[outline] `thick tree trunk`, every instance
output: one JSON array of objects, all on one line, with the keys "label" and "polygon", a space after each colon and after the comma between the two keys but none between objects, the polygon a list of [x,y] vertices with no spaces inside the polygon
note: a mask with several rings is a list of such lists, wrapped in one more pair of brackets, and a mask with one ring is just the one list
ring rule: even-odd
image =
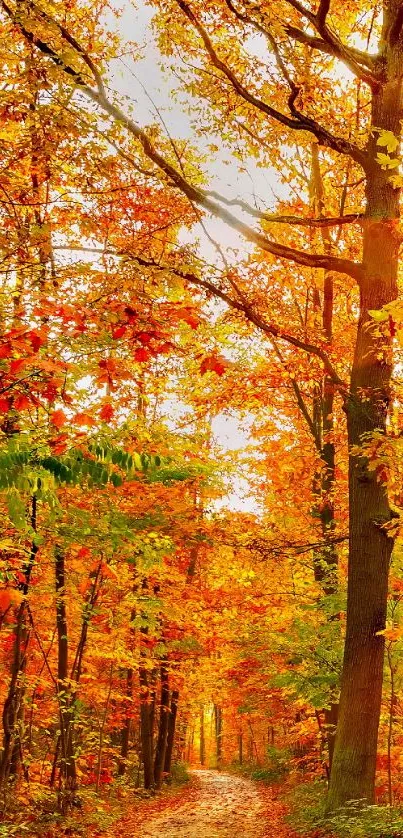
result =
[{"label": "thick tree trunk", "polygon": [[[399,191],[391,187],[389,171],[383,171],[376,162],[378,133],[374,131],[369,142],[369,154],[373,164],[367,175],[367,208],[364,229],[363,261],[365,272],[360,289],[360,311],[347,412],[348,434],[350,450],[349,478],[350,531],[346,636],[341,689],[339,716],[328,802],[329,809],[333,809],[352,799],[364,799],[373,803],[378,729],[381,703],[384,653],[384,638],[378,634],[385,626],[388,586],[388,573],[393,542],[383,527],[392,518],[386,488],[376,471],[368,469],[368,462],[356,449],[374,433],[384,434],[389,401],[391,372],[390,341],[385,335],[378,339],[369,310],[379,309],[397,297],[398,241],[396,223],[399,213]],[[402,28],[403,0],[388,0],[385,4],[385,18],[383,36],[385,47],[385,82],[373,96],[372,123],[375,128],[388,130],[399,137],[401,108]]]}]

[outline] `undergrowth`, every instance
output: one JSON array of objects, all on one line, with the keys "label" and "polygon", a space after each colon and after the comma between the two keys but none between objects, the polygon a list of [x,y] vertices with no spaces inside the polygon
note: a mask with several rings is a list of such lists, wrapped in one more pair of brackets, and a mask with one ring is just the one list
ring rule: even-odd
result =
[{"label": "undergrowth", "polygon": [[287,802],[290,808],[290,814],[286,817],[289,824],[298,834],[315,838],[403,838],[403,808],[383,805],[366,805],[361,801],[352,801],[332,814],[325,814],[326,796],[326,787],[323,781],[316,781],[312,783],[296,786],[287,796]]},{"label": "undergrowth", "polygon": [[256,763],[246,762],[241,765],[239,762],[233,763],[232,768],[238,773],[255,781],[259,781],[271,785],[276,785],[284,781],[285,777],[289,772],[289,765],[290,755],[288,750],[269,746],[267,750],[267,757],[264,765],[257,765]]}]

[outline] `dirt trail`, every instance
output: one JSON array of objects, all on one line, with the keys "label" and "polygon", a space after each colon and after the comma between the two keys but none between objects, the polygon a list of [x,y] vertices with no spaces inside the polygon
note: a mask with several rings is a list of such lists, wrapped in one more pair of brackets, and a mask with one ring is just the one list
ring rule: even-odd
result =
[{"label": "dirt trail", "polygon": [[173,807],[160,813],[148,814],[145,810],[141,825],[137,823],[133,831],[129,829],[126,833],[127,838],[194,838],[264,838],[266,818],[261,800],[254,784],[249,780],[231,775],[222,774],[212,771],[192,771],[198,782],[199,788],[197,796],[190,802],[173,801]]}]

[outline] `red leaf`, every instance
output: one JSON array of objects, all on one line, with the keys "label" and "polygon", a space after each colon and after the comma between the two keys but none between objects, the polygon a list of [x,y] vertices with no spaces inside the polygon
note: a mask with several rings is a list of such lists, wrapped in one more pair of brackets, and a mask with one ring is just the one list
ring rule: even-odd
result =
[{"label": "red leaf", "polygon": [[193,312],[192,308],[188,307],[181,307],[176,310],[176,314],[177,318],[185,322],[190,325],[192,329],[197,329],[200,323],[198,316]]},{"label": "red leaf", "polygon": [[111,405],[110,404],[106,404],[104,405],[103,405],[99,412],[99,416],[103,421],[108,422],[112,419],[115,413],[115,412]]},{"label": "red leaf", "polygon": [[9,588],[0,590],[0,612],[4,614],[9,608],[11,604],[11,593]]},{"label": "red leaf", "polygon": [[56,454],[61,454],[65,452],[67,448],[67,445],[69,437],[67,433],[63,433],[55,437],[48,442],[52,450]]},{"label": "red leaf", "polygon": [[200,371],[203,376],[207,371],[215,372],[217,375],[221,376],[229,365],[229,363],[224,357],[220,355],[212,354],[212,355],[205,357],[200,366]]},{"label": "red leaf", "polygon": [[119,338],[124,336],[127,330],[127,327],[123,325],[124,326],[116,326],[118,327],[112,329],[112,336],[114,340],[119,339]]},{"label": "red leaf", "polygon": [[169,354],[174,347],[173,344],[170,343],[166,341],[154,347],[154,354]]},{"label": "red leaf", "polygon": [[144,331],[136,334],[136,338],[144,345],[148,345],[150,342],[154,334]]},{"label": "red leaf", "polygon": [[22,396],[17,396],[14,401],[14,406],[16,410],[23,410],[29,408],[31,405],[31,400],[26,396],[24,395],[20,395]]},{"label": "red leaf", "polygon": [[6,398],[0,398],[0,413],[7,413],[10,409],[11,403],[10,399]]},{"label": "red leaf", "polygon": [[17,372],[25,365],[26,359],[22,358],[18,359],[13,359],[10,363],[10,372],[14,374]]},{"label": "red leaf", "polygon": [[396,333],[397,333],[396,324],[390,314],[389,317],[389,327],[390,335],[391,337],[395,337]]},{"label": "red leaf", "polygon": [[50,419],[51,423],[57,427],[59,428],[63,426],[67,421],[67,418],[65,414],[62,410],[56,410],[51,414]]},{"label": "red leaf", "polygon": [[150,354],[146,348],[140,347],[142,348],[137,348],[134,353],[134,357],[136,361],[141,362],[147,361],[150,357]]},{"label": "red leaf", "polygon": [[34,352],[37,352],[43,343],[44,341],[40,334],[34,331],[30,331],[28,335],[29,338]]}]

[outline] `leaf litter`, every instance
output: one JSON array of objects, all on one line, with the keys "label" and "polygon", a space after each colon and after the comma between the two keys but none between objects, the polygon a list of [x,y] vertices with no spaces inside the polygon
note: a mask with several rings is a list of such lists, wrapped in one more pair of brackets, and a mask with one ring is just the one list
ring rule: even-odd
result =
[{"label": "leaf litter", "polygon": [[196,782],[190,797],[186,794],[172,797],[169,806],[160,811],[146,807],[127,816],[121,824],[125,838],[267,838],[272,835],[276,838],[291,838],[291,834],[282,821],[283,807],[279,806],[270,789],[258,789],[255,783],[248,779],[208,770],[200,770],[191,772]]}]

